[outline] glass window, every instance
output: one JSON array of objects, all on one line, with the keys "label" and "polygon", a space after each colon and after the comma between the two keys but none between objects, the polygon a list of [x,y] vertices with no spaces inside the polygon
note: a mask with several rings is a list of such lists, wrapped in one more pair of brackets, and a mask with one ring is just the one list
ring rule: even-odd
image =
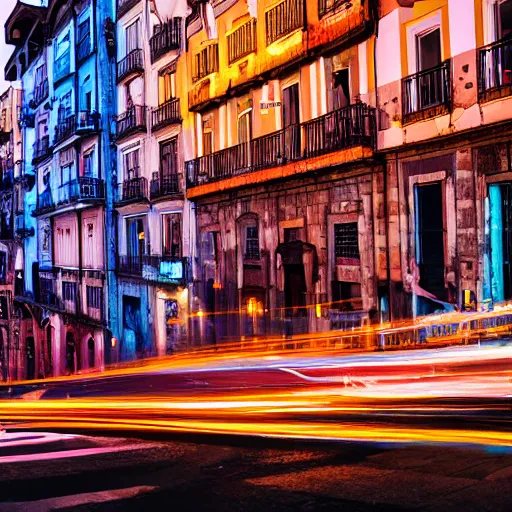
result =
[{"label": "glass window", "polygon": [[246,259],[259,259],[260,255],[259,241],[258,226],[246,226],[246,248],[245,255]]},{"label": "glass window", "polygon": [[182,254],[181,219],[181,213],[163,214],[163,255],[180,258]]},{"label": "glass window", "polygon": [[125,32],[126,50],[126,55],[130,54],[133,51],[140,48],[140,42],[139,38],[141,37],[140,25],[140,21],[139,19],[127,27]]},{"label": "glass window", "polygon": [[360,256],[358,242],[358,233],[357,222],[351,223],[335,224],[334,229],[335,255],[336,260],[339,258],[347,258],[360,259]]},{"label": "glass window", "polygon": [[86,286],[87,304],[87,308],[102,309],[103,297],[103,291],[101,287],[91,286]]},{"label": "glass window", "polygon": [[124,159],[125,179],[130,180],[139,177],[140,173],[139,160],[139,149],[132,151],[124,154]]}]

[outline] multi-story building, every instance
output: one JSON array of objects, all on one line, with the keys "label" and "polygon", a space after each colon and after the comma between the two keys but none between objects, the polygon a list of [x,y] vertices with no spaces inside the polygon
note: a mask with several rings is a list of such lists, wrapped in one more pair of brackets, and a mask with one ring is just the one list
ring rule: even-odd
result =
[{"label": "multi-story building", "polygon": [[3,380],[20,378],[26,371],[28,375],[33,371],[34,347],[21,343],[19,318],[20,310],[14,299],[17,294],[20,283],[20,274],[23,257],[21,242],[23,234],[17,221],[18,214],[23,208],[20,196],[21,191],[20,180],[22,171],[21,144],[21,136],[17,120],[19,109],[21,105],[21,90],[11,87],[0,96],[0,287],[0,375]]},{"label": "multi-story building", "polygon": [[377,312],[381,291],[376,270],[382,259],[383,238],[372,222],[383,192],[374,153],[376,140],[375,109],[369,105],[369,65],[372,46],[367,42],[377,25],[372,2],[344,2],[285,0],[279,1],[198,3],[188,27],[189,115],[187,122],[187,197],[196,203],[199,264],[196,276],[199,301],[192,304],[202,322],[202,338],[224,339],[244,335],[276,334],[318,331],[368,321]]},{"label": "multi-story building", "polygon": [[106,199],[110,184],[108,178],[115,167],[110,144],[110,125],[114,111],[115,89],[113,80],[114,54],[109,48],[109,36],[112,24],[113,8],[112,2],[51,0],[47,7],[33,7],[18,3],[6,24],[7,41],[17,47],[6,68],[6,79],[21,80],[24,93],[20,122],[23,128],[23,157],[25,174],[32,177],[32,185],[24,193],[24,229],[34,229],[34,235],[25,241],[24,276],[24,289],[19,298],[27,306],[26,339],[32,342],[36,356],[35,375],[58,375],[102,366],[109,355],[104,349],[110,347],[111,333],[106,329],[107,307],[106,285],[109,273],[114,276],[113,262],[116,249],[108,236],[108,226],[112,224]]},{"label": "multi-story building", "polygon": [[117,59],[118,114],[116,122],[117,166],[118,187],[115,205],[118,217],[118,308],[120,337],[118,356],[121,360],[170,353],[187,343],[189,254],[189,235],[185,226],[189,226],[190,209],[185,204],[181,131],[182,111],[187,105],[179,93],[186,86],[178,84],[177,71],[183,61],[179,58],[184,46],[185,12],[180,12],[180,3],[118,0],[117,23]]},{"label": "multi-story building", "polygon": [[512,299],[512,289],[510,221],[511,163],[510,153],[512,106],[512,0],[462,0],[381,2],[381,16],[376,44],[376,96],[380,114],[378,147],[384,158],[386,198],[385,206],[376,210],[377,222],[386,226],[389,265],[381,277],[389,281],[391,310],[394,316],[430,313],[446,302],[463,308],[489,300],[496,302]]}]

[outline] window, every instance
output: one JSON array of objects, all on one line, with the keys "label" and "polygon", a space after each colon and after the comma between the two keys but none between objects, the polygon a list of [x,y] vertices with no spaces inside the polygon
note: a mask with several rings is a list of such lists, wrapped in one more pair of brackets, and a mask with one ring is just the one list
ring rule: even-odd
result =
[{"label": "window", "polygon": [[91,286],[87,285],[86,289],[87,308],[99,309],[102,309],[103,299],[103,291],[101,287]]},{"label": "window", "polygon": [[142,218],[131,218],[127,220],[127,252],[129,257],[137,257],[142,256],[145,252],[145,238],[144,223]]},{"label": "window", "polygon": [[248,111],[240,115],[238,119],[238,143],[244,143],[249,142],[252,138],[252,111]]},{"label": "window", "polygon": [[62,285],[63,299],[65,301],[70,301],[74,302],[76,301],[77,293],[77,282],[62,281]]},{"label": "window", "polygon": [[177,138],[173,139],[160,144],[161,170],[162,178],[168,178],[172,176],[177,176],[178,167],[177,156]]},{"label": "window", "polygon": [[164,72],[160,75],[159,80],[159,104],[161,105],[175,98],[176,98],[176,75],[175,70],[176,69],[172,68]]},{"label": "window", "polygon": [[358,231],[357,222],[352,223],[336,224],[334,226],[334,232],[335,254],[336,264],[340,264],[338,260],[347,258],[354,259],[360,259],[358,240]]},{"label": "window", "polygon": [[36,87],[40,86],[47,77],[46,64],[43,64],[36,69],[35,78],[35,87]]},{"label": "window", "polygon": [[7,276],[7,256],[6,252],[0,252],[0,283],[5,283]]},{"label": "window", "polygon": [[94,150],[92,150],[84,154],[83,159],[83,176],[88,177],[94,177]]},{"label": "window", "polygon": [[40,278],[40,291],[42,296],[48,296],[48,294],[53,293],[54,289],[53,288],[53,280],[46,278]]},{"label": "window", "polygon": [[77,33],[77,49],[78,59],[81,60],[85,58],[89,55],[91,47],[90,28],[90,22],[89,18],[87,18],[79,23]]},{"label": "window", "polygon": [[180,258],[182,254],[181,221],[181,213],[163,214],[163,255]]},{"label": "window", "polygon": [[140,29],[140,20],[138,19],[126,28],[125,33],[126,55],[130,54],[131,52],[140,48],[140,39],[142,35]]},{"label": "window", "polygon": [[245,259],[259,259],[260,257],[258,226],[246,226],[246,244]]},{"label": "window", "polygon": [[219,247],[218,238],[218,232],[212,231],[202,231],[201,234],[201,258],[202,262],[209,261],[213,261],[217,262],[218,258]]},{"label": "window", "polygon": [[284,228],[284,242],[286,243],[298,241],[300,240],[300,228]]},{"label": "window", "polygon": [[441,35],[439,27],[435,27],[416,36],[417,68],[418,72],[438,66],[441,62]]},{"label": "window", "polygon": [[203,155],[209,155],[213,153],[213,117],[210,115],[203,117],[202,124],[202,133],[203,151]]},{"label": "window", "polygon": [[72,115],[72,101],[71,103],[72,96],[72,92],[70,91],[61,98],[58,113],[58,118],[59,122],[61,122],[68,118]]},{"label": "window", "polygon": [[61,185],[67,184],[71,180],[75,178],[73,170],[74,156],[74,148],[69,148],[69,149],[61,151],[59,157],[60,155],[61,177]]},{"label": "window", "polygon": [[346,68],[333,72],[333,106],[334,110],[336,110],[348,106],[350,103],[349,68]]},{"label": "window", "polygon": [[506,37],[512,33],[512,0],[498,0],[493,4],[494,11],[493,13],[495,21],[496,33],[496,40],[498,40]]},{"label": "window", "polygon": [[135,150],[124,154],[124,160],[125,180],[131,180],[139,177],[140,170],[139,163],[139,149]]}]

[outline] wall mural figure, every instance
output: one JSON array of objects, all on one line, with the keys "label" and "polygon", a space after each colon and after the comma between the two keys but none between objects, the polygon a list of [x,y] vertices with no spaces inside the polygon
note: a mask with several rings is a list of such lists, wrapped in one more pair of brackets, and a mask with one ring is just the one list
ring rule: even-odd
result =
[{"label": "wall mural figure", "polygon": [[50,177],[50,172],[46,170],[43,176],[43,181],[44,189],[40,197],[40,208],[43,209],[51,208],[54,206],[53,201],[51,188]]}]

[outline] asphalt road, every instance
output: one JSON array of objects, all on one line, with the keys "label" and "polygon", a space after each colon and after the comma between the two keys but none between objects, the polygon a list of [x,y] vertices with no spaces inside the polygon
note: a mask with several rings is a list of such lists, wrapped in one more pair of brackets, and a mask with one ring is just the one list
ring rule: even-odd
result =
[{"label": "asphalt road", "polygon": [[205,444],[163,440],[157,442],[134,439],[44,435],[39,433],[18,433],[16,439],[10,434],[0,436],[0,512],[64,510],[89,511],[175,510],[184,511],[331,511],[393,511],[408,510],[431,511],[510,511],[512,484],[512,452],[440,445],[385,446],[374,443],[299,444],[290,442],[247,439],[227,445],[211,438],[211,444]]}]

